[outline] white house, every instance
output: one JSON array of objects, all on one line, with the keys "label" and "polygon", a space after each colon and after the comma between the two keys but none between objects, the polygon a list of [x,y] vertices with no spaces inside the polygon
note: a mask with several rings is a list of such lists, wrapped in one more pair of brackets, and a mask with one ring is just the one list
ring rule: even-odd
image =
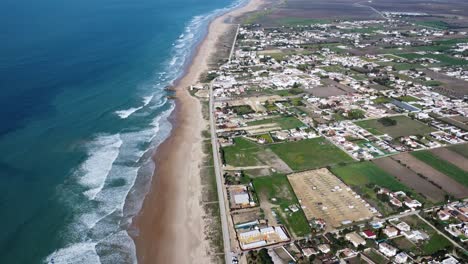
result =
[{"label": "white house", "polygon": [[390,245],[384,242],[379,244],[379,251],[383,253],[384,255],[388,257],[392,257],[396,255],[397,249]]},{"label": "white house", "polygon": [[395,256],[395,260],[393,260],[397,263],[406,263],[408,258],[408,256],[405,252],[401,252],[399,253]]}]

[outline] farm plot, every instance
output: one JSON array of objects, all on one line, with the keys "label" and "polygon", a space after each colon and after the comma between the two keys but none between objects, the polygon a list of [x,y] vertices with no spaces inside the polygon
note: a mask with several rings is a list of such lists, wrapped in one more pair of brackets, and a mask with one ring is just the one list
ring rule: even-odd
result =
[{"label": "farm plot", "polygon": [[421,177],[411,170],[403,166],[396,161],[389,157],[378,159],[373,160],[372,162],[388,173],[396,178],[400,181],[420,194],[425,197],[432,202],[436,203],[444,201],[446,193],[443,190]]},{"label": "farm plot", "polygon": [[355,122],[354,123],[367,130],[371,133],[375,135],[387,134],[394,138],[405,136],[418,135],[424,135],[435,131],[434,129],[421,122],[412,119],[406,116],[402,115],[403,116],[396,116],[389,118],[397,122],[393,125],[385,125],[378,119],[372,119]]},{"label": "farm plot", "polygon": [[439,158],[449,162],[468,173],[468,159],[461,155],[447,148],[436,148],[438,149],[434,149],[430,150],[431,153]]},{"label": "farm plot", "polygon": [[448,176],[435,169],[429,165],[420,160],[408,153],[402,153],[391,157],[398,161],[406,167],[410,169],[416,173],[421,175],[429,181],[435,185],[438,186],[448,193],[452,195],[457,198],[463,198],[468,196],[468,188],[464,186]]},{"label": "farm plot", "polygon": [[411,155],[424,162],[435,169],[448,176],[460,183],[468,187],[468,179],[466,171],[461,169],[449,162],[445,160],[439,158],[428,151],[418,151],[416,152],[412,152]]},{"label": "farm plot", "polygon": [[290,183],[301,204],[306,217],[309,221],[315,218],[324,219],[327,224],[327,229],[331,230],[342,226],[344,222],[349,222],[362,221],[372,217],[373,213],[370,209],[370,205],[347,186],[327,169],[323,168],[316,170],[308,171],[291,174],[287,176]]},{"label": "farm plot", "polygon": [[460,155],[468,159],[468,144],[462,144],[458,145],[454,145],[449,147],[450,150],[455,152]]},{"label": "farm plot", "polygon": [[369,199],[371,204],[378,208],[380,212],[387,215],[396,212],[389,204],[382,201],[377,198],[377,194],[374,189],[377,186],[385,188],[394,191],[403,191],[422,202],[425,202],[424,198],[419,195],[408,187],[398,181],[392,176],[376,165],[368,161],[364,162],[353,163],[343,166],[332,167],[331,171],[337,176],[343,180],[345,184],[351,187],[359,193],[363,195],[364,198]]}]

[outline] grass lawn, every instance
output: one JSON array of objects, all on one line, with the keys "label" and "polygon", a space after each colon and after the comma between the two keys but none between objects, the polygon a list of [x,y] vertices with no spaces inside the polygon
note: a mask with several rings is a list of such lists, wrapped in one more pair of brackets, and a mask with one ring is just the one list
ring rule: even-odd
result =
[{"label": "grass lawn", "polygon": [[234,138],[234,145],[228,146],[223,149],[224,154],[224,158],[227,164],[234,166],[240,167],[247,166],[254,166],[260,164],[259,160],[257,158],[257,153],[263,151],[263,147],[260,145],[241,137],[236,137],[238,138]]},{"label": "grass lawn", "polygon": [[429,165],[435,169],[452,178],[463,185],[468,186],[468,180],[467,173],[463,170],[451,163],[434,155],[428,151],[417,151],[410,154],[418,159]]},{"label": "grass lawn", "polygon": [[394,138],[403,136],[418,135],[424,135],[434,131],[434,129],[421,122],[412,119],[406,116],[402,115],[403,116],[394,116],[390,118],[397,121],[396,125],[390,126],[385,126],[376,119],[365,120],[356,122],[354,123],[367,130],[371,133],[377,135],[387,134]]},{"label": "grass lawn", "polygon": [[296,118],[291,116],[286,116],[288,117],[279,117],[271,118],[260,120],[249,122],[246,124],[249,126],[267,124],[275,123],[277,124],[283,129],[288,130],[304,126],[306,125]]},{"label": "grass lawn", "polygon": [[425,202],[425,199],[411,189],[400,182],[394,177],[383,170],[376,165],[368,161],[363,162],[358,162],[342,166],[331,167],[331,171],[348,185],[364,196],[364,197],[372,200],[375,206],[379,208],[380,212],[384,214],[392,214],[394,211],[390,205],[379,200],[373,188],[376,185],[395,191],[401,190],[422,202]]},{"label": "grass lawn", "polygon": [[[273,210],[279,214],[280,219],[289,231],[300,237],[308,235],[311,232],[309,224],[302,210],[295,212],[285,211],[285,209],[294,204],[299,205],[299,203],[286,176],[282,174],[274,174],[276,175],[254,178],[253,181],[254,187],[260,200],[260,203],[265,202],[273,204],[274,206]],[[277,200],[273,202],[271,199],[273,198]]]},{"label": "grass lawn", "polygon": [[349,162],[354,160],[344,152],[323,138],[317,138],[304,140],[293,142],[288,142],[270,145],[271,150],[279,156],[283,161],[287,163],[290,168],[294,170],[303,170],[323,167],[330,165],[337,164],[341,162]]}]

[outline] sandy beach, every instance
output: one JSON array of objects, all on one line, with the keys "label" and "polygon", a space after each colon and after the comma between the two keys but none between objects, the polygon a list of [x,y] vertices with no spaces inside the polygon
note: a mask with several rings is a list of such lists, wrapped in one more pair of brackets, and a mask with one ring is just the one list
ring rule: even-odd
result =
[{"label": "sandy beach", "polygon": [[207,35],[198,48],[194,57],[184,76],[175,84],[176,108],[172,115],[172,119],[174,127],[170,136],[164,143],[159,146],[154,157],[156,168],[149,193],[145,199],[141,212],[135,219],[134,224],[139,231],[138,236],[134,237],[139,263],[210,263],[209,248],[209,241],[204,232],[205,223],[203,218],[205,213],[201,202],[202,192],[200,172],[200,167],[203,157],[201,131],[207,128],[207,122],[203,119],[200,102],[188,93],[187,88],[197,83],[200,75],[208,69],[210,56],[215,52],[217,41],[221,35],[229,29],[230,25],[225,23],[232,18],[258,9],[264,0],[251,0],[247,4],[218,17],[210,23]]}]

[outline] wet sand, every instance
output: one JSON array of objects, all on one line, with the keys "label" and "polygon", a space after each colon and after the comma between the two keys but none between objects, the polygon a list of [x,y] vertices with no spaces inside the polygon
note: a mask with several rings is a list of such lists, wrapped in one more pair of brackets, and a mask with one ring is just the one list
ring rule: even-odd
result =
[{"label": "wet sand", "polygon": [[179,264],[188,263],[211,263],[210,255],[209,240],[204,233],[205,223],[203,218],[205,214],[201,201],[202,195],[202,190],[200,174],[200,167],[203,157],[201,131],[207,128],[207,122],[203,119],[200,102],[188,93],[187,88],[197,83],[200,75],[208,69],[210,57],[216,50],[216,43],[220,36],[232,26],[225,23],[231,18],[258,9],[264,0],[251,0],[248,4],[227,13],[215,19],[209,26],[208,34],[199,46],[191,64],[184,75],[175,86],[176,102],[176,108],[172,115],[173,129],[169,138],[159,146],[154,157],[156,169],[151,185],[150,191],[146,197],[140,214],[134,219],[134,225],[138,230],[138,234],[135,239],[138,263],[175,263]]}]

